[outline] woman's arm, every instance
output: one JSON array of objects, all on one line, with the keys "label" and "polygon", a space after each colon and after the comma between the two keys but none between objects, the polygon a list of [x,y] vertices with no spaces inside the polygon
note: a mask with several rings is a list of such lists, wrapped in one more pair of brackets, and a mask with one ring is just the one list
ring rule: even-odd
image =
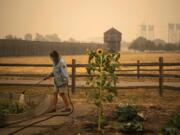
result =
[{"label": "woman's arm", "polygon": [[52,71],[49,75],[44,78],[44,80],[46,80],[54,76],[53,72]]}]

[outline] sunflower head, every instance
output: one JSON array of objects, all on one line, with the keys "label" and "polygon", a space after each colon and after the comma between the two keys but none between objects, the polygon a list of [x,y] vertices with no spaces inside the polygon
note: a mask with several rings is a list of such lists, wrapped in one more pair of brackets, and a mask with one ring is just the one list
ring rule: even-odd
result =
[{"label": "sunflower head", "polygon": [[104,51],[103,53],[103,49],[100,48],[96,50],[96,54],[100,56],[103,55]]}]

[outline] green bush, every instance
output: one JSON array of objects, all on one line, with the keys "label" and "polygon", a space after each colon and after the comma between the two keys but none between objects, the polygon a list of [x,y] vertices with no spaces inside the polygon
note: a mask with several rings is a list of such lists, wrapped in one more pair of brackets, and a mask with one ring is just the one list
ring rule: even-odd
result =
[{"label": "green bush", "polygon": [[17,103],[18,102],[13,102],[5,100],[4,100],[0,102],[0,114],[1,116],[5,116],[9,114],[15,114],[22,113],[24,111],[24,107]]},{"label": "green bush", "polygon": [[177,114],[173,114],[168,121],[167,121],[162,129],[162,131],[163,135],[179,135],[180,133],[180,113],[175,113]]},{"label": "green bush", "polygon": [[138,114],[138,109],[135,107],[131,106],[127,105],[129,106],[121,107],[117,107],[113,113],[112,115],[113,119],[114,119],[118,122],[120,123],[119,129],[124,132],[129,133],[136,133],[143,132],[144,128],[143,130],[143,121],[144,119],[140,116]]}]

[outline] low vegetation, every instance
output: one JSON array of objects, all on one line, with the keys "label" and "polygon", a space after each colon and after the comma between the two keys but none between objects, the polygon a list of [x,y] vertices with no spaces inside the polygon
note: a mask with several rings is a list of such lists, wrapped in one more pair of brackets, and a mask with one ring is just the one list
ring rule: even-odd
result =
[{"label": "low vegetation", "polygon": [[180,113],[176,113],[172,115],[168,121],[167,121],[162,129],[162,135],[179,135],[180,133]]},{"label": "low vegetation", "polygon": [[123,132],[130,133],[134,133],[134,134],[138,133],[142,133],[144,130],[143,124],[144,118],[139,115],[138,112],[139,112],[137,108],[133,106],[128,105],[128,106],[121,107],[117,107],[114,111],[112,115],[113,119],[118,123],[115,123],[115,128]]},{"label": "low vegetation", "polygon": [[8,100],[1,100],[0,103],[0,116],[5,116],[11,114],[18,114],[24,112],[24,107],[17,102],[13,102]]}]

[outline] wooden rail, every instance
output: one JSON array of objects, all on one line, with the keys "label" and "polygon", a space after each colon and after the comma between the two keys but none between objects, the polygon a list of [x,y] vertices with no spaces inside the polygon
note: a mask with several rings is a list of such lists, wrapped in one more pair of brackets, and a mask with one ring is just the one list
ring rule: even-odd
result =
[{"label": "wooden rail", "polygon": [[[52,67],[52,65],[50,64],[24,64],[8,63],[0,63],[0,66],[9,66],[7,67],[11,66],[20,67],[18,66],[22,67],[20,66],[25,67]],[[137,67],[138,65],[141,66],[145,66],[143,67],[148,66],[159,66],[159,63],[157,62],[154,62],[150,63],[123,63],[119,64],[120,66],[127,67]],[[163,66],[180,66],[180,63],[163,63]],[[86,64],[76,64],[76,67],[85,67],[88,65]],[[68,67],[72,67],[72,64],[67,64]]]},{"label": "wooden rail", "polygon": [[[176,72],[180,71],[180,69],[176,68],[180,66],[180,63],[164,63],[163,58],[164,57],[160,57],[159,60],[159,62],[147,63],[143,63],[138,60],[137,63],[122,63],[121,62],[120,67],[127,68],[135,68],[133,69],[120,69],[116,71],[117,76],[122,77],[135,77],[138,79],[142,77],[151,78],[159,78],[159,95],[163,96],[163,91],[164,85],[163,85],[165,76],[167,78],[180,78],[180,74],[165,74],[164,72],[168,71],[169,72]],[[71,68],[72,68],[72,74],[69,76],[72,78],[71,87],[73,93],[75,92],[76,84],[76,77],[88,77],[88,74],[84,73],[85,74],[78,74],[76,71],[77,68],[84,68],[88,65],[86,64],[76,64],[76,60],[74,59],[72,59],[72,64],[68,64],[67,66]],[[50,64],[18,64],[14,63],[12,64],[4,63],[0,63],[0,67],[52,67],[52,65]],[[13,77],[43,77],[47,75],[48,74],[21,74],[13,73],[15,74],[9,73],[1,73],[0,76]],[[156,67],[156,69],[147,69],[147,67]],[[158,72],[156,73],[141,73],[145,71],[146,72]],[[176,67],[175,69],[170,68],[168,67]],[[126,73],[128,72],[136,72],[134,73]],[[169,68],[167,70],[165,67],[167,67]]]}]

